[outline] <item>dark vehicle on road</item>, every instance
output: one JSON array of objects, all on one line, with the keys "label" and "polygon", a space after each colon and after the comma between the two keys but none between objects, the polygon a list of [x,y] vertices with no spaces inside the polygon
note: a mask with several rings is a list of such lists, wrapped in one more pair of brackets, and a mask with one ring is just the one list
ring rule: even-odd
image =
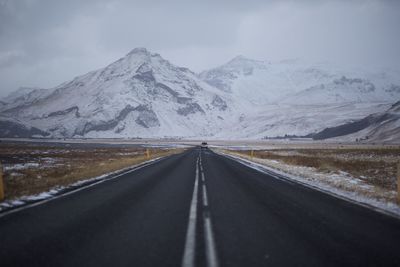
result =
[{"label": "dark vehicle on road", "polygon": [[207,142],[202,142],[201,145],[202,150],[203,149],[207,149],[208,147],[208,146]]}]

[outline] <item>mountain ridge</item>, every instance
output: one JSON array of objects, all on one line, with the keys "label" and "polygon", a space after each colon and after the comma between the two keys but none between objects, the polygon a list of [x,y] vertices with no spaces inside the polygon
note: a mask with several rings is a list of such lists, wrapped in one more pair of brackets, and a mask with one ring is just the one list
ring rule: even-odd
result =
[{"label": "mountain ridge", "polygon": [[2,99],[0,106],[0,116],[24,126],[37,129],[51,137],[170,137],[235,139],[236,138],[262,138],[266,136],[303,135],[314,134],[326,128],[361,119],[371,114],[386,111],[396,99],[400,99],[400,82],[396,74],[388,73],[339,70],[323,64],[311,65],[297,61],[283,61],[276,63],[251,59],[239,55],[221,66],[197,74],[188,69],[177,66],[145,48],[135,48],[121,58],[102,68],[87,73],[49,89],[26,89]]}]

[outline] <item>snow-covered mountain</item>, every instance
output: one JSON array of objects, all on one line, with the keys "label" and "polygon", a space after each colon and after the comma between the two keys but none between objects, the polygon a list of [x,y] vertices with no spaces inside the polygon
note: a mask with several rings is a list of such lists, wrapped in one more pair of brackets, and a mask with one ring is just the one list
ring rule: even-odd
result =
[{"label": "snow-covered mountain", "polygon": [[[253,60],[240,56],[219,67],[201,73],[200,77],[208,83],[231,95],[236,100],[241,108],[240,120],[232,129],[230,138],[257,138],[290,135],[308,135],[319,131],[325,128],[334,126],[360,119],[370,114],[383,111],[400,98],[400,73],[392,70],[377,71],[363,70],[339,67],[325,63],[313,64],[305,63],[299,60],[272,62]],[[217,138],[224,138],[224,133],[218,133]]]},{"label": "snow-covered mountain", "polygon": [[7,104],[1,108],[1,112],[3,116],[17,119],[22,122],[47,132],[52,136],[80,137],[137,137],[192,136],[209,135],[224,128],[225,118],[232,113],[231,100],[222,92],[199,79],[196,74],[187,69],[178,67],[173,65],[159,55],[150,52],[143,48],[136,48],[122,58],[106,67],[75,78],[52,89],[46,90],[28,90],[22,94],[18,92],[4,99]]},{"label": "snow-covered mountain", "polygon": [[[371,114],[385,111],[395,102],[400,99],[400,73],[393,71],[377,71],[344,69],[324,63],[310,64],[297,60],[274,62],[254,60],[239,56],[219,67],[197,74],[188,69],[175,66],[157,54],[150,52],[143,48],[136,48],[122,58],[104,68],[85,74],[51,89],[22,88],[0,101],[0,120],[7,128],[7,136],[16,136],[33,134],[57,137],[199,137],[228,139],[241,138],[258,138],[291,135],[305,135],[318,132],[328,127],[332,127],[361,119]],[[12,129],[20,129],[14,133]]]}]

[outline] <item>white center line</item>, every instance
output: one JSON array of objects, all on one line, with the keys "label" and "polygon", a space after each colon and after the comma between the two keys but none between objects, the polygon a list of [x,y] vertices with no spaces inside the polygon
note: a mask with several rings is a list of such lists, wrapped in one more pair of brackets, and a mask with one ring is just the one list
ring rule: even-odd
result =
[{"label": "white center line", "polygon": [[204,231],[205,247],[206,253],[207,267],[218,267],[218,260],[216,251],[216,247],[213,233],[209,209],[208,204],[207,190],[205,182],[204,172],[201,173],[203,182],[202,186],[203,198],[203,209],[204,227]]},{"label": "white center line", "polygon": [[201,172],[203,172],[203,168],[201,158],[200,160],[200,168]]},{"label": "white center line", "polygon": [[191,204],[190,210],[188,227],[186,235],[185,247],[184,252],[182,263],[182,267],[191,267],[195,266],[195,262],[196,236],[196,227],[197,207],[198,183],[199,171],[198,166],[199,160],[197,160],[196,165],[196,174],[194,187]]},{"label": "white center line", "polygon": [[204,230],[205,236],[206,250],[207,266],[210,267],[218,267],[218,261],[216,251],[215,242],[212,230],[211,220],[210,217],[205,215],[204,218]]},{"label": "white center line", "polygon": [[182,267],[195,267],[196,245],[196,229],[197,211],[198,193],[199,177],[201,174],[202,188],[203,219],[205,250],[207,267],[218,267],[218,261],[215,242],[213,233],[208,203],[207,189],[205,182],[205,177],[201,160],[201,152],[197,159],[196,164],[196,168],[195,181],[191,204],[189,218],[188,227],[187,231],[183,258],[182,261]]},{"label": "white center line", "polygon": [[206,187],[204,183],[203,185],[203,191],[202,189],[203,193],[203,205],[204,207],[208,207],[208,201]]}]

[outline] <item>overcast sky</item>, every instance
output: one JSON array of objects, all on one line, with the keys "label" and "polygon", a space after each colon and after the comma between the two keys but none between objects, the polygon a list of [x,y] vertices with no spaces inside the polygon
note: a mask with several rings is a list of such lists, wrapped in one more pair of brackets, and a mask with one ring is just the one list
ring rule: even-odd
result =
[{"label": "overcast sky", "polygon": [[380,0],[331,0],[284,1],[250,0],[200,0],[196,1],[184,0],[160,1],[93,0],[0,0],[0,97],[5,95],[21,86],[48,88],[87,72],[105,66],[123,56],[135,47],[145,47],[178,65],[188,67],[196,72],[222,64],[239,54],[252,58],[275,61],[285,59],[298,58],[310,61],[330,61],[342,64],[384,66],[400,68],[400,1]]}]

